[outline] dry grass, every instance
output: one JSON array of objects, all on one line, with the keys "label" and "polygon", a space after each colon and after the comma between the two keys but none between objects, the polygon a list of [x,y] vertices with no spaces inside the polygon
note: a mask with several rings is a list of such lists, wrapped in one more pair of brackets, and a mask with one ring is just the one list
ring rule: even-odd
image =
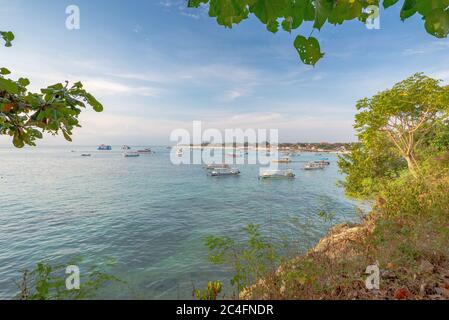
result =
[{"label": "dry grass", "polygon": [[[318,245],[307,254],[296,258],[280,266],[278,270],[268,275],[242,292],[241,298],[248,299],[432,299],[449,299],[449,180],[447,176],[429,177],[416,183],[406,179],[388,187],[369,216],[362,224],[355,226],[343,225],[332,228],[328,236],[320,241]],[[380,290],[367,290],[365,284],[367,266],[377,264],[380,269]]]}]

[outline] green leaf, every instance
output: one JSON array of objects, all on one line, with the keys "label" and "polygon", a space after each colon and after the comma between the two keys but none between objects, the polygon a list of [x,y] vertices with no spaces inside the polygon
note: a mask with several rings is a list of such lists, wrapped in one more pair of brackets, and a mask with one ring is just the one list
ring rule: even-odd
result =
[{"label": "green leaf", "polygon": [[317,39],[313,37],[305,38],[304,36],[298,35],[295,40],[294,45],[303,63],[314,66],[325,54],[321,52],[320,45]]},{"label": "green leaf", "polygon": [[190,8],[196,8],[200,6],[201,4],[205,4],[209,2],[209,0],[188,0],[188,5],[186,5]]},{"label": "green leaf", "polygon": [[0,89],[6,91],[11,94],[18,94],[19,92],[17,85],[14,81],[8,79],[0,78]]},{"label": "green leaf", "polygon": [[383,7],[386,9],[396,4],[399,0],[384,0],[383,3]]},{"label": "green leaf", "polygon": [[5,68],[0,68],[0,74],[3,75],[7,75],[12,73],[7,69]]},{"label": "green leaf", "polygon": [[267,23],[267,28],[270,32],[275,33],[278,31],[279,26],[279,22],[276,20],[274,20]]},{"label": "green leaf", "polygon": [[89,104],[90,105],[91,105],[96,112],[101,112],[103,111],[103,107],[101,103],[98,100],[97,101],[95,97],[88,93],[86,93],[85,96],[86,99]]},{"label": "green leaf", "polygon": [[439,38],[446,38],[449,33],[449,10],[443,11],[439,9],[435,9],[425,17],[425,28],[427,32]]},{"label": "green leaf", "polygon": [[293,18],[291,17],[287,17],[289,18],[285,18],[282,22],[282,27],[285,31],[290,32],[291,32],[293,25]]},{"label": "green leaf", "polygon": [[21,139],[19,134],[16,132],[13,137],[13,142],[14,146],[18,148],[22,148],[24,147],[24,143],[23,139]]},{"label": "green leaf", "polygon": [[414,15],[417,11],[418,10],[417,5],[417,0],[405,0],[402,8],[400,14],[401,19],[404,20]]},{"label": "green leaf", "polygon": [[49,85],[47,89],[52,89],[58,91],[63,89],[65,87],[60,83],[55,84],[50,86]]},{"label": "green leaf", "polygon": [[63,133],[64,138],[68,141],[71,142],[72,142],[72,140],[69,134],[64,130]]},{"label": "green leaf", "polygon": [[20,78],[18,81],[19,84],[24,87],[28,86],[30,83],[30,81],[26,78]]},{"label": "green leaf", "polygon": [[315,17],[314,28],[320,30],[327,20],[332,11],[333,1],[325,0],[319,0],[315,1],[316,8]]},{"label": "green leaf", "polygon": [[11,47],[12,46],[12,42],[14,39],[15,38],[13,33],[11,32],[0,32],[0,33],[2,37],[5,42],[5,46],[7,47]]}]

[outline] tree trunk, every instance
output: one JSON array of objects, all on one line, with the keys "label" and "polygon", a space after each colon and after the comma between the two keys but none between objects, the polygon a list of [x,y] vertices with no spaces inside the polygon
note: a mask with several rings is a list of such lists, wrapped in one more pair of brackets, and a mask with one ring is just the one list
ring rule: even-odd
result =
[{"label": "tree trunk", "polygon": [[418,177],[417,169],[416,168],[416,164],[413,155],[409,154],[404,156],[407,162],[408,168],[413,177],[416,178]]}]

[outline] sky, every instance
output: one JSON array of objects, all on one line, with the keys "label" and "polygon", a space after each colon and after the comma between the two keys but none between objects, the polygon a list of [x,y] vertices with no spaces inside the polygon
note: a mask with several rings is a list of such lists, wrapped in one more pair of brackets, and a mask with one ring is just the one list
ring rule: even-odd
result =
[{"label": "sky", "polygon": [[[139,145],[170,144],[169,138],[172,130],[180,128],[191,130],[193,121],[202,121],[204,128],[230,129],[234,128],[279,129],[280,142],[343,142],[356,140],[353,124],[356,101],[386,89],[416,72],[424,72],[449,83],[449,39],[435,39],[424,31],[423,22],[418,15],[401,23],[398,5],[380,13],[380,30],[369,30],[361,22],[353,21],[338,26],[328,25],[312,34],[320,41],[325,56],[314,68],[302,64],[293,46],[294,39],[300,33],[306,35],[310,34],[310,26],[306,25],[290,34],[283,31],[272,34],[253,16],[231,29],[220,26],[208,16],[206,8],[188,9],[184,0],[39,0],[0,0],[0,30],[12,30],[17,37],[12,48],[0,48],[0,65],[11,69],[13,77],[26,76],[32,81],[31,89],[35,90],[62,81],[79,81],[104,104],[105,111],[99,114],[87,109],[79,118],[83,127],[75,130],[73,145],[120,144]],[[77,5],[80,9],[80,30],[68,30],[65,25],[68,5]],[[66,144],[61,137],[47,137],[38,144]],[[10,144],[10,139],[1,136],[0,145]]]}]

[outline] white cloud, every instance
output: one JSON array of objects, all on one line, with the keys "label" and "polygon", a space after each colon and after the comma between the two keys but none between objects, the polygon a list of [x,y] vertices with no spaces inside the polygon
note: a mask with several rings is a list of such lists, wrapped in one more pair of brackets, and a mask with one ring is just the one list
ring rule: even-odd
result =
[{"label": "white cloud", "polygon": [[236,90],[230,90],[225,92],[222,98],[223,98],[223,101],[228,102],[234,101],[235,100],[245,95],[246,94],[242,91]]},{"label": "white cloud", "polygon": [[[161,90],[155,88],[143,86],[133,86],[107,80],[103,79],[91,79],[87,78],[87,80],[83,80],[83,86],[93,93],[99,95],[135,95],[149,97],[155,97],[160,95]],[[86,77],[83,78],[86,79]]]}]

